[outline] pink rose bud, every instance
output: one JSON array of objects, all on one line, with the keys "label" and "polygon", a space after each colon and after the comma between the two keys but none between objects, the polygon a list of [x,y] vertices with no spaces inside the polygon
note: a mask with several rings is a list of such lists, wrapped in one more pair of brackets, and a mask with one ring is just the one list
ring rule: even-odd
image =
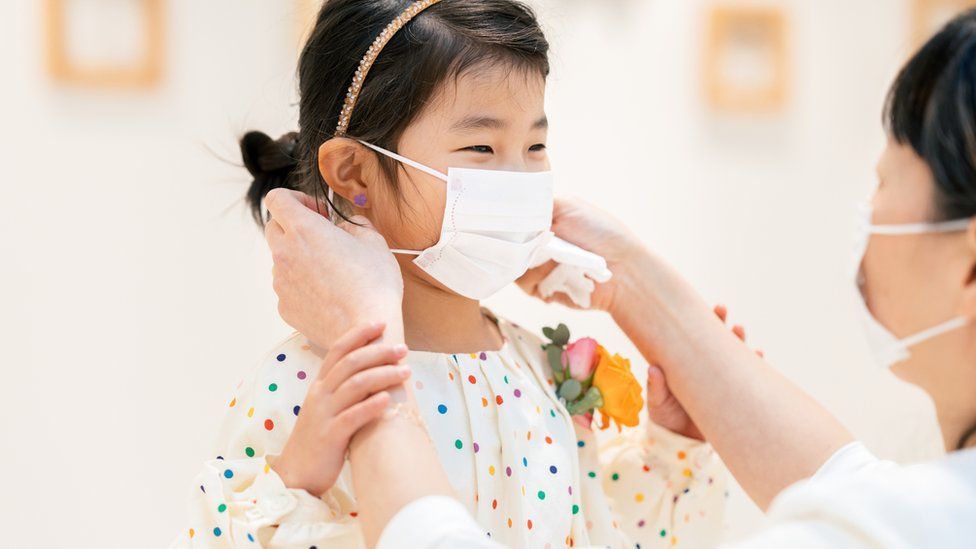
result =
[{"label": "pink rose bud", "polygon": [[599,360],[597,351],[598,343],[592,338],[587,337],[578,340],[568,345],[563,356],[564,367],[568,364],[570,377],[579,381],[584,381],[590,377]]}]

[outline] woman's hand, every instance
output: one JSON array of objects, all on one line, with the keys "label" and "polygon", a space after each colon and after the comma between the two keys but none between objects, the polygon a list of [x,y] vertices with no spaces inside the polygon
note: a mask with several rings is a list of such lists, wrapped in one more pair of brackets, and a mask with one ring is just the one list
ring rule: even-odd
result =
[{"label": "woman's hand", "polygon": [[[648,370],[647,389],[647,401],[649,417],[656,424],[673,432],[692,439],[704,440],[702,433],[694,422],[688,415],[682,405],[669,390],[664,372],[659,366],[651,365]],[[715,313],[724,323],[727,319],[728,311],[724,305],[719,305],[714,308]],[[744,328],[739,325],[733,325],[732,332],[745,343],[746,336]],[[764,352],[757,350],[757,354],[762,357]]]},{"label": "woman's hand", "polygon": [[364,217],[352,218],[359,226],[347,222],[337,226],[318,212],[325,211],[325,206],[304,193],[276,188],[268,193],[264,203],[272,216],[264,229],[274,262],[273,274],[275,291],[279,298],[278,311],[284,321],[323,348],[328,348],[336,338],[354,326],[380,321],[387,323],[386,336],[394,340],[402,336],[402,306],[403,286],[400,269],[382,236],[376,232]]},{"label": "woman's hand", "polygon": [[[552,231],[560,238],[604,257],[614,275],[608,282],[597,285],[591,297],[591,309],[613,311],[621,284],[626,283],[627,276],[641,253],[648,253],[633,233],[609,214],[581,200],[573,198],[556,198],[554,207]],[[518,282],[519,286],[529,294],[542,299],[538,292],[538,285],[556,265],[552,262],[528,271]],[[566,295],[558,293],[544,300],[548,302],[557,302],[572,308],[578,308]]]},{"label": "woman's hand", "polygon": [[355,329],[339,338],[327,354],[317,377],[310,386],[294,428],[280,455],[271,465],[289,488],[303,489],[318,497],[332,487],[342,469],[350,440],[357,431],[383,414],[391,398],[387,391],[399,387],[410,375],[410,367],[397,364],[407,353],[406,346],[377,343],[384,330],[382,323]]}]

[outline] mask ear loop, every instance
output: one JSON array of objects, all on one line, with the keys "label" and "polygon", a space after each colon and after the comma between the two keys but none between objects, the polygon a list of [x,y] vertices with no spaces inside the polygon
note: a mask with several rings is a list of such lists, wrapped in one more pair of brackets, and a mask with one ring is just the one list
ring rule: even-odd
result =
[{"label": "mask ear loop", "polygon": [[914,234],[958,232],[967,230],[972,220],[970,219],[959,219],[950,221],[931,223],[900,224],[894,225],[877,225],[869,224],[868,227],[870,234],[885,235],[909,235]]},{"label": "mask ear loop", "polygon": [[[389,157],[401,163],[412,167],[418,170],[433,176],[446,182],[450,181],[448,176],[436,170],[393,152],[382,148],[361,140],[356,140],[363,145],[379,153]],[[396,254],[420,256],[423,253],[419,251],[398,249],[391,249],[392,253]]]}]

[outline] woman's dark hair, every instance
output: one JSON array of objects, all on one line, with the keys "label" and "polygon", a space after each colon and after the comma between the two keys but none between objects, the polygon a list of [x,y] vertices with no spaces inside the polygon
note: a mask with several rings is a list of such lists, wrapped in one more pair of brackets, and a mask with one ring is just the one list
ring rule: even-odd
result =
[{"label": "woman's dark hair", "polygon": [[[424,10],[392,37],[378,57],[364,83],[347,131],[348,135],[395,152],[402,133],[430,101],[441,83],[472,68],[498,64],[530,74],[549,75],[548,43],[532,10],[517,0],[444,0]],[[359,63],[376,36],[413,2],[409,0],[326,0],[299,59],[299,131],[275,140],[260,132],[249,132],[239,141],[245,165],[254,178],[246,197],[256,222],[265,223],[260,202],[271,189],[282,187],[299,190],[328,201],[325,182],[318,168],[318,147],[333,136],[348,88]],[[377,157],[391,185],[397,190],[397,164],[386,157]],[[335,196],[333,207],[345,219],[348,202]]]},{"label": "woman's dark hair", "polygon": [[956,219],[976,216],[976,9],[962,13],[950,22],[921,48],[900,72],[888,94],[885,110],[885,124],[890,135],[900,143],[908,145],[928,164],[934,175],[936,189],[935,202],[940,219]]},{"label": "woman's dark hair", "polygon": [[[960,219],[976,216],[976,8],[956,17],[922,47],[901,71],[889,93],[885,109],[885,120],[888,131],[898,142],[910,145],[932,170],[935,181],[935,204],[940,220]],[[976,433],[976,425],[963,434],[957,444],[957,449],[963,449]]]}]

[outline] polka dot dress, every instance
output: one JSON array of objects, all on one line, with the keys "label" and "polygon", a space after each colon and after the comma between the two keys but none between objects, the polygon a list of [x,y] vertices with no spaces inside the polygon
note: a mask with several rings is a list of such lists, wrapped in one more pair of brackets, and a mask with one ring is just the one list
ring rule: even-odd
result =
[{"label": "polka dot dress", "polygon": [[[724,474],[710,447],[651,426],[610,438],[600,450],[595,434],[576,425],[555,396],[539,338],[516,326],[500,321],[505,343],[500,351],[457,354],[411,352],[407,360],[413,369],[412,384],[421,414],[458,497],[490,538],[509,547],[660,547],[712,545],[718,537],[724,508]],[[285,487],[268,462],[281,451],[299,415],[309,382],[317,377],[321,350],[313,349],[299,333],[277,346],[249,381],[240,383],[228,406],[217,457],[206,462],[190,493],[190,524],[172,547],[364,547],[348,463],[334,487],[321,498]]]}]

